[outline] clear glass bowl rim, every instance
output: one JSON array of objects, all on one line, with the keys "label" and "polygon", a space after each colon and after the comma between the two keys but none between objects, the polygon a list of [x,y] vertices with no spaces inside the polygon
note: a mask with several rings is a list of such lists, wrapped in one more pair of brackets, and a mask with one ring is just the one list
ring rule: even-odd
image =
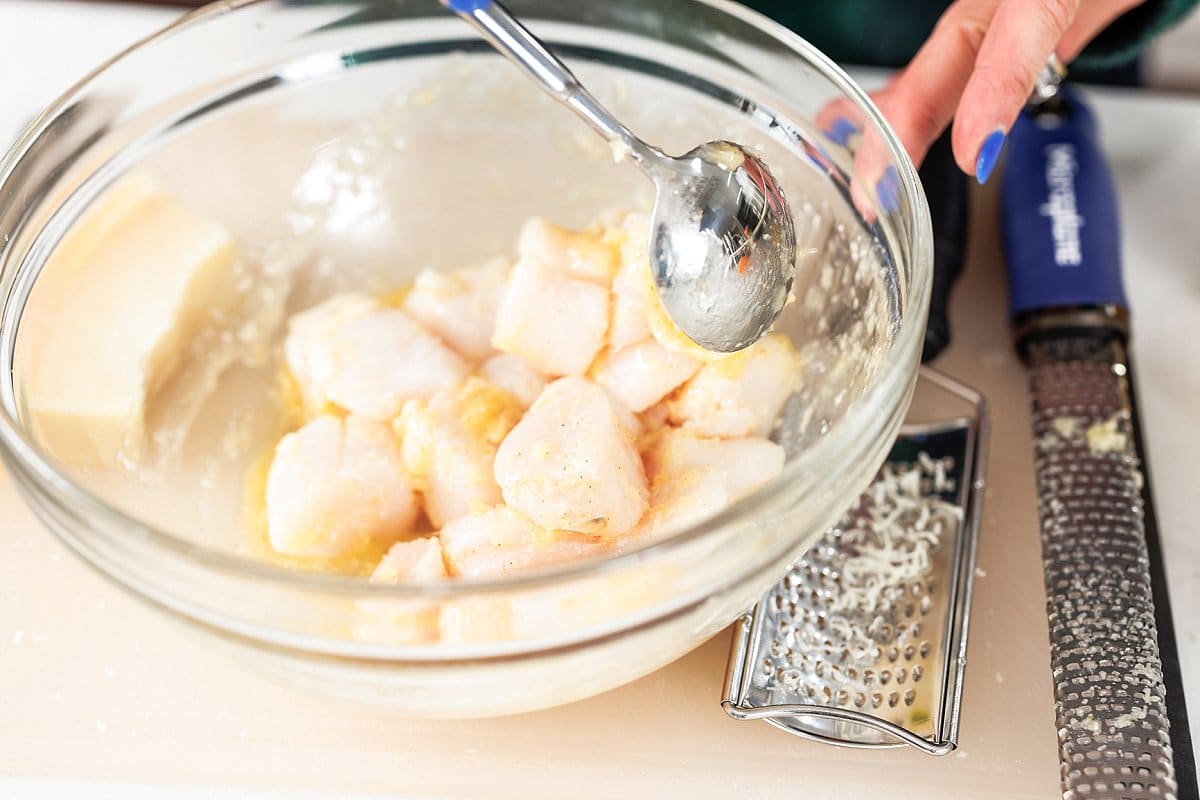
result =
[{"label": "clear glass bowl rim", "polygon": [[[868,95],[838,66],[796,33],[762,14],[730,0],[690,0],[758,29],[807,62],[857,106],[877,129],[897,169],[909,217],[903,227],[911,232],[910,279],[900,326],[885,364],[874,380],[835,426],[802,454],[785,465],[783,473],[764,488],[707,519],[656,542],[615,555],[574,562],[504,578],[376,584],[357,577],[291,569],[257,559],[210,548],[145,523],[117,509],[54,467],[15,415],[8,402],[0,403],[0,447],[8,460],[28,470],[57,503],[80,515],[138,534],[157,547],[204,566],[250,579],[274,581],[292,588],[361,596],[447,598],[544,587],[616,572],[651,557],[664,557],[768,505],[778,492],[810,464],[829,460],[829,455],[851,448],[857,424],[886,408],[885,398],[902,396],[915,374],[902,369],[922,343],[932,278],[932,234],[927,203],[916,170],[900,142]],[[0,192],[6,189],[27,151],[51,123],[86,94],[91,84],[130,53],[211,19],[274,0],[235,0],[216,2],[190,12],[103,62],[58,98],[27,127],[0,162]],[[3,298],[4,322],[10,321],[11,283],[8,295]],[[0,276],[16,268],[11,264],[3,264]]]}]

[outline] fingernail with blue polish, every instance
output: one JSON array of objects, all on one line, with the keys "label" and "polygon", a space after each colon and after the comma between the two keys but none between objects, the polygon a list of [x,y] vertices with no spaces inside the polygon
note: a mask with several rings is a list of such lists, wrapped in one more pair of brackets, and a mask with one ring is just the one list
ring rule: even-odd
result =
[{"label": "fingernail with blue polish", "polygon": [[491,0],[445,0],[451,10],[460,13],[471,13],[485,8],[490,4]]},{"label": "fingernail with blue polish", "polygon": [[900,179],[897,170],[892,166],[888,166],[877,183],[876,188],[881,207],[885,214],[895,213],[899,208]]},{"label": "fingernail with blue polish", "polygon": [[830,127],[824,131],[827,137],[836,144],[845,146],[851,137],[859,133],[859,129],[850,119],[843,117],[837,117],[833,121]]},{"label": "fingernail with blue polish", "polygon": [[977,158],[976,167],[976,177],[978,182],[981,186],[986,183],[998,161],[1004,145],[1006,137],[1005,130],[998,128],[991,133],[984,141]]}]

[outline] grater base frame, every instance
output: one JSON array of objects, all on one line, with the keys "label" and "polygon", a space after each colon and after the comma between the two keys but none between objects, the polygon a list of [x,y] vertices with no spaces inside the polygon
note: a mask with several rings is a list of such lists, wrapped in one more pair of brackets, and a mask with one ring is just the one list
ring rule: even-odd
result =
[{"label": "grater base frame", "polygon": [[[904,425],[898,443],[909,437],[960,428],[966,432],[962,456],[963,485],[959,493],[961,517],[946,575],[949,582],[946,613],[942,635],[940,682],[936,692],[938,714],[931,734],[923,735],[901,725],[865,711],[833,705],[809,702],[774,702],[756,705],[750,697],[755,666],[762,651],[767,601],[771,594],[736,622],[721,706],[730,717],[739,720],[763,720],[795,736],[838,746],[869,749],[909,746],[931,755],[944,755],[956,749],[966,660],[966,648],[979,525],[987,459],[988,408],[985,399],[975,390],[932,368],[922,366],[920,380],[970,406],[970,413],[936,422]],[[834,721],[873,731],[883,737],[873,741],[839,736],[803,724],[810,720]]]}]

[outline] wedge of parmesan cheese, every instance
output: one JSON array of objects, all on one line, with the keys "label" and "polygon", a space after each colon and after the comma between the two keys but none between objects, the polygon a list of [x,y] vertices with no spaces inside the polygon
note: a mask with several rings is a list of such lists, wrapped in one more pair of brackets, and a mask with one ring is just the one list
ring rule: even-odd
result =
[{"label": "wedge of parmesan cheese", "polygon": [[105,194],[53,252],[31,299],[29,332],[27,397],[37,435],[56,457],[80,465],[113,464],[121,453],[136,454],[143,444],[147,402],[178,367],[190,342],[210,319],[212,309],[229,305],[234,297],[235,240],[219,223],[166,194],[146,176],[132,174]]}]

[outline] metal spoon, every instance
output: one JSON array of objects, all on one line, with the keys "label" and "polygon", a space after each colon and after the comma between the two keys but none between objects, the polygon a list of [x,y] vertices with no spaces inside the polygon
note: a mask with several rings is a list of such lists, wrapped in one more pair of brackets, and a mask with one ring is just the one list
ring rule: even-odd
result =
[{"label": "metal spoon", "polygon": [[764,163],[739,145],[724,141],[708,142],[675,159],[637,138],[582,87],[570,70],[496,0],[440,0],[446,6],[470,23],[492,46],[522,68],[547,91],[578,114],[612,145],[615,154],[626,155],[655,183],[656,194],[651,227],[650,255],[658,296],[667,313],[683,333],[707,350],[730,353],[747,347],[767,332],[787,301],[795,274],[795,239],[791,214],[782,192]]}]

